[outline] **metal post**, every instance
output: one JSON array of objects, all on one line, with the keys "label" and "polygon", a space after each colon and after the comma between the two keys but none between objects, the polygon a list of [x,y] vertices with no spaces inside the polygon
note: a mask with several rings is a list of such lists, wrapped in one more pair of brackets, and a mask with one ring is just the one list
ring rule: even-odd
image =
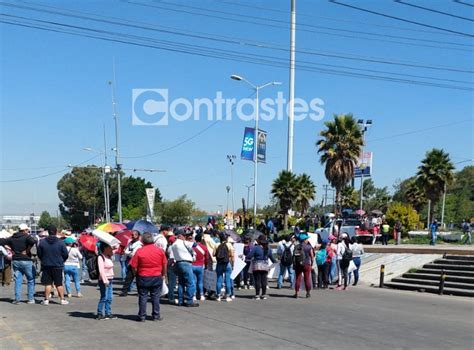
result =
[{"label": "metal post", "polygon": [[290,65],[289,88],[289,99],[288,122],[288,129],[287,170],[292,172],[293,164],[293,150],[294,128],[294,101],[295,79],[295,41],[296,13],[295,9],[296,5],[296,0],[291,0],[291,15],[290,38]]},{"label": "metal post", "polygon": [[230,186],[226,186],[227,196],[226,212],[226,216],[227,216],[229,209],[229,196]]},{"label": "metal post", "polygon": [[121,184],[121,167],[119,155],[119,146],[118,139],[119,141],[118,130],[118,115],[116,110],[115,87],[115,60],[113,66],[113,81],[109,83],[111,84],[112,95],[113,115],[115,123],[115,158],[117,174],[118,190],[118,202],[117,209],[119,217],[119,222],[122,222],[122,207]]},{"label": "metal post", "polygon": [[428,200],[428,204],[427,219],[427,228],[429,232],[430,224],[430,218],[431,204],[431,200]]},{"label": "metal post", "polygon": [[257,185],[258,163],[258,155],[257,157],[258,149],[258,132],[259,110],[259,91],[260,87],[256,87],[256,98],[255,115],[255,119],[254,142],[254,201],[253,205],[254,219],[254,230],[257,226]]},{"label": "metal post", "polygon": [[381,265],[380,270],[380,277],[379,288],[384,288],[384,277],[385,269],[385,265]]},{"label": "metal post", "polygon": [[446,192],[446,182],[444,182],[444,188],[442,204],[441,224],[441,226],[444,230],[444,218],[445,210]]},{"label": "metal post", "polygon": [[443,269],[441,272],[439,284],[439,295],[443,295],[444,290],[444,286],[446,277],[445,271]]},{"label": "metal post", "polygon": [[361,170],[361,181],[360,198],[360,209],[362,212],[363,208],[363,188],[364,176],[363,171],[364,171],[362,167]]},{"label": "metal post", "polygon": [[232,200],[232,214],[234,217],[235,212],[235,208],[234,193],[234,179],[233,170],[234,162],[232,159],[231,166],[231,188],[232,194],[231,192]]}]

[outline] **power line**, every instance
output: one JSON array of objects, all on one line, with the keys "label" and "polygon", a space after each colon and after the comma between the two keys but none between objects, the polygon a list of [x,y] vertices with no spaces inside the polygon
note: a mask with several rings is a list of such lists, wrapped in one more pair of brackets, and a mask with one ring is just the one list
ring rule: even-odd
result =
[{"label": "power line", "polygon": [[[44,178],[58,174],[66,171],[69,170],[69,167],[64,167],[62,170],[47,174],[37,176],[33,177],[16,179],[8,180],[1,180],[0,182],[2,183],[6,183],[19,182],[33,180]],[[82,165],[99,157],[99,155],[97,155],[87,160],[76,165],[75,164],[76,167]]]},{"label": "power line", "polygon": [[464,2],[460,0],[453,0],[454,2],[459,4],[462,5],[473,7],[474,7],[474,4],[469,4],[471,3]]},{"label": "power line", "polygon": [[[136,2],[126,0],[127,3],[140,6],[154,8],[162,9],[162,10],[196,15],[241,23],[245,23],[263,26],[288,29],[289,28],[287,22],[279,20],[231,13],[224,11],[214,10],[187,5],[162,2],[159,4],[169,5],[177,7],[196,9],[207,12],[208,14],[195,11],[165,7],[160,5]],[[435,47],[439,48],[441,47],[429,45],[409,43],[383,39],[376,39],[357,36],[352,36],[344,34],[338,34],[319,31],[322,29],[355,34],[360,34],[392,39],[398,39],[423,42],[462,46],[472,47],[472,45],[466,44],[447,42],[425,39],[421,39],[383,34],[379,34],[370,32],[363,32],[329,27],[312,25],[303,23],[298,23],[299,27],[303,26],[310,28],[315,28],[319,30],[306,29],[300,28],[299,31],[322,34],[335,36],[348,37],[369,40],[383,41],[387,42],[409,44],[417,46]],[[214,13],[230,15],[241,18],[226,17],[219,15],[214,15],[208,13]],[[247,18],[275,23],[261,23],[249,20]]]},{"label": "power line", "polygon": [[[458,34],[440,32],[427,30],[408,28],[400,27],[396,26],[384,25],[377,23],[372,23],[350,20],[330,17],[320,16],[311,15],[303,13],[299,13],[298,16],[301,17],[321,19],[326,20],[345,23],[353,23],[359,25],[363,25],[373,27],[377,27],[393,29],[405,31],[434,34],[438,35],[442,35],[462,37]],[[256,6],[241,2],[242,1],[235,2],[228,0],[214,0],[215,2],[222,3],[226,3],[231,5],[240,7],[249,8],[288,15],[288,11],[268,8],[264,7]]]},{"label": "power line", "polygon": [[403,18],[386,14],[379,12],[343,3],[339,2],[335,0],[328,0],[328,1],[337,5],[346,7],[354,9],[360,11],[392,19],[416,25],[430,28],[435,29],[442,31],[453,33],[468,37],[474,37],[474,35],[467,33],[457,31],[432,25]]},{"label": "power line", "polygon": [[[1,5],[50,14],[55,14],[67,17],[89,20],[97,22],[159,32],[167,34],[176,35],[232,44],[235,44],[240,46],[244,44],[251,47],[268,49],[289,52],[288,48],[280,46],[278,44],[259,42],[253,42],[245,39],[225,36],[217,36],[213,34],[193,31],[194,32],[184,31],[177,28],[152,25],[148,23],[126,20],[121,18],[105,16],[100,16],[86,12],[76,11],[45,5],[43,7],[54,9],[54,11],[28,6],[4,3],[0,2]],[[473,73],[473,71],[460,68],[446,66],[418,64],[418,62],[402,61],[391,61],[386,58],[348,55],[344,53],[321,51],[316,51],[302,48],[296,51],[299,53],[316,56],[336,58],[347,60],[353,60],[392,65],[398,65],[408,67],[468,73]]]},{"label": "power line", "polygon": [[431,12],[448,16],[468,21],[474,22],[474,19],[469,18],[461,16],[456,15],[449,13],[433,9],[418,5],[417,5],[402,1],[403,0],[393,0],[396,2],[404,5],[413,7],[419,9]]},{"label": "power line", "polygon": [[[139,46],[189,54],[213,58],[218,58],[226,60],[243,62],[287,69],[287,64],[286,59],[271,56],[259,55],[255,54],[247,55],[234,51],[211,48],[203,46],[193,45],[138,36],[122,33],[112,32],[60,23],[4,14],[0,15],[6,17],[36,22],[44,25],[41,26],[23,22],[2,20],[0,22],[27,27],[87,37]],[[350,72],[342,70],[315,68],[315,66],[326,66],[325,65],[309,62],[311,66],[298,64],[297,66],[300,70],[328,74],[395,82],[460,90],[472,91],[472,88],[454,85],[437,83],[408,79]],[[117,39],[73,31],[78,29],[88,32],[103,34],[118,38]],[[161,46],[145,44],[139,42],[127,41],[123,38],[155,43],[159,43],[167,46]],[[45,24],[69,28],[70,31],[64,30],[51,29],[51,27],[45,27]],[[402,74],[388,72],[392,75],[397,74],[401,76],[411,76]],[[438,78],[428,77],[421,77],[425,79],[433,79],[438,80]],[[347,69],[360,70],[358,68],[346,67]]]}]

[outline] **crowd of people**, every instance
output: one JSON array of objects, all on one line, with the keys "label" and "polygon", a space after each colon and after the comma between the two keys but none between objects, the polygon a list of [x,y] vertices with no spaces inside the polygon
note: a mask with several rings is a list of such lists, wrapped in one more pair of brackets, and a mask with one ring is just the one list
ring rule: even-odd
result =
[{"label": "crowd of people", "polygon": [[[36,256],[41,263],[41,282],[44,286],[44,295],[41,301],[42,305],[49,305],[54,290],[58,296],[59,304],[68,305],[73,295],[72,283],[77,299],[82,297],[81,284],[86,281],[97,282],[100,293],[96,314],[98,320],[118,318],[112,313],[114,280],[123,282],[120,296],[125,297],[136,287],[138,295],[138,321],[145,321],[147,315],[146,306],[150,299],[152,305],[151,320],[163,320],[160,311],[160,297],[170,304],[187,307],[199,307],[199,302],[210,300],[231,302],[235,300],[235,290],[252,288],[255,292],[254,300],[266,300],[268,296],[268,274],[276,268],[277,289],[282,289],[287,279],[294,292],[294,297],[298,299],[300,290],[304,288],[306,298],[310,298],[312,289],[325,289],[333,285],[336,290],[346,290],[353,275],[353,285],[357,285],[363,247],[344,233],[339,236],[330,235],[328,241],[314,240],[309,233],[298,231],[283,238],[274,250],[270,245],[267,235],[235,237],[213,228],[211,223],[206,227],[183,227],[174,230],[163,225],[157,234],[133,231],[128,244],[112,246],[100,240],[92,249],[87,249],[69,232],[59,232],[53,225],[37,239],[30,235],[28,225],[21,224],[18,232],[7,238],[0,239],[0,254],[5,256],[13,271],[15,285],[13,303],[20,304],[23,279],[27,281],[27,303],[35,304]],[[9,285],[11,278],[7,268],[2,268],[2,285]],[[114,261],[120,262],[120,278],[115,278]],[[237,249],[236,240],[240,240],[243,245]],[[204,283],[208,274],[215,277]],[[236,275],[232,276],[237,266],[241,266]]]}]

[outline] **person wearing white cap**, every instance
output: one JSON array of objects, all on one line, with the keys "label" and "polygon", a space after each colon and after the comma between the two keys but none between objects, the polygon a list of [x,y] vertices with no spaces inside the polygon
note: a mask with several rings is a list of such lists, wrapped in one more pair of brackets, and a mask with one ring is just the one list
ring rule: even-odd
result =
[{"label": "person wearing white cap", "polygon": [[7,245],[13,250],[12,265],[14,271],[15,287],[15,295],[12,303],[17,305],[20,301],[23,278],[25,275],[27,280],[28,300],[28,304],[34,304],[35,302],[34,298],[35,284],[35,271],[31,257],[30,249],[36,244],[36,239],[28,234],[29,228],[26,224],[20,224],[18,232],[14,233],[11,237],[0,239],[0,245],[4,246]]}]

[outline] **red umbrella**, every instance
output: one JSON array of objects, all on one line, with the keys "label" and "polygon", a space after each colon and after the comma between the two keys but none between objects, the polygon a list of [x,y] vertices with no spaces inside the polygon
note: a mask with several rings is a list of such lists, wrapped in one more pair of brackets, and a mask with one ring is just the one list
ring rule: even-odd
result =
[{"label": "red umbrella", "polygon": [[79,244],[80,242],[81,246],[90,251],[94,252],[96,249],[96,245],[98,241],[99,240],[95,237],[91,235],[85,234],[81,234],[79,240]]},{"label": "red umbrella", "polygon": [[121,245],[125,247],[127,246],[131,239],[132,233],[132,231],[130,230],[125,230],[115,235],[115,238],[119,240]]}]

